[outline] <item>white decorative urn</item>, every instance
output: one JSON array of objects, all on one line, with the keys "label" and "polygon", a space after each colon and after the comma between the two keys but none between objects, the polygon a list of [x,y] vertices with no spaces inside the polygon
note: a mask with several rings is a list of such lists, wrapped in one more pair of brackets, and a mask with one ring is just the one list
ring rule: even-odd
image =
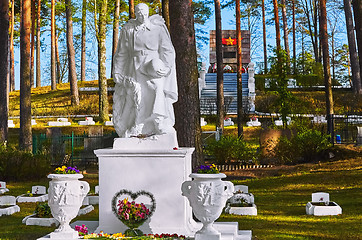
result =
[{"label": "white decorative urn", "polygon": [[221,239],[221,234],[213,227],[213,223],[221,214],[227,200],[232,196],[233,196],[234,186],[230,181],[222,181],[221,179],[226,177],[226,175],[222,173],[214,174],[205,174],[193,173],[189,176],[195,180],[191,181],[185,181],[182,185],[182,195],[188,198],[194,214],[202,223],[203,227],[195,233],[195,240],[217,240]]},{"label": "white decorative urn", "polygon": [[84,198],[88,193],[90,188],[88,183],[84,181],[79,181],[80,178],[84,178],[82,174],[49,174],[48,178],[52,179],[49,184],[49,188],[48,192],[49,196],[48,203],[51,209],[51,212],[54,218],[59,221],[60,227],[50,234],[50,238],[63,239],[78,239],[78,232],[72,229],[69,224],[72,219],[76,217],[81,206]]}]

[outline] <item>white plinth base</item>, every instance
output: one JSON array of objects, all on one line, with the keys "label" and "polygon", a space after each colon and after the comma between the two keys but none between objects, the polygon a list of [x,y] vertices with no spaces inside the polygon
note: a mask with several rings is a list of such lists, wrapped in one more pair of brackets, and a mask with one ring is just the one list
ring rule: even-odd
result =
[{"label": "white plinth base", "polygon": [[195,240],[221,240],[221,233],[217,234],[212,234],[214,235],[208,234],[202,234],[196,233],[195,236]]},{"label": "white plinth base", "polygon": [[53,232],[41,238],[36,239],[39,240],[50,240],[48,239],[55,240],[68,240],[79,239],[78,232],[74,230],[73,231],[65,232]]},{"label": "white plinth base", "polygon": [[78,213],[78,216],[87,214],[88,213],[89,213],[94,210],[94,207],[91,205],[89,205],[85,207],[80,209]]},{"label": "white plinth base", "polygon": [[79,121],[78,124],[81,125],[87,126],[88,125],[95,125],[95,121]]},{"label": "white plinth base", "polygon": [[314,205],[310,202],[308,202],[306,206],[306,214],[309,215],[321,216],[336,215],[342,214],[342,209],[338,204],[334,202],[330,202],[330,204],[334,204],[334,206],[322,206]]},{"label": "white plinth base", "polygon": [[6,208],[0,209],[0,216],[5,215],[11,215],[15,213],[20,211],[20,207],[17,205],[12,205],[14,206],[10,206]]},{"label": "white plinth base", "polygon": [[0,188],[0,194],[2,194],[9,191],[9,189],[5,188]]},{"label": "white plinth base", "polygon": [[72,124],[69,122],[48,122],[48,126],[69,126]]},{"label": "white plinth base", "polygon": [[226,210],[224,211],[229,214],[240,215],[257,215],[257,208],[255,204],[252,205],[254,206],[248,207],[230,207],[230,209]]},{"label": "white plinth base", "polygon": [[54,225],[55,226],[59,226],[59,222],[56,219],[52,218],[39,218],[35,217],[35,213],[24,218],[22,221],[23,224],[30,225],[44,226],[49,227]]},{"label": "white plinth base", "polygon": [[48,200],[48,194],[45,194],[40,196],[34,197],[28,197],[20,196],[17,198],[17,202],[44,202]]},{"label": "white plinth base", "polygon": [[105,124],[105,126],[113,126],[113,122],[111,121],[106,121]]},{"label": "white plinth base", "polygon": [[87,196],[89,204],[92,205],[98,205],[99,203],[99,196]]}]

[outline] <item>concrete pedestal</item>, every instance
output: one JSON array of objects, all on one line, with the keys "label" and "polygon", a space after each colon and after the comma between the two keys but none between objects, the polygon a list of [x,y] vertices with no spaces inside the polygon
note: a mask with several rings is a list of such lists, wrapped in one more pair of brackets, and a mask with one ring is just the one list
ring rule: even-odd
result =
[{"label": "concrete pedestal", "polygon": [[[144,190],[153,194],[156,201],[156,209],[152,217],[143,224],[140,228],[145,234],[152,233],[174,233],[186,235],[190,235],[197,230],[193,227],[192,210],[186,198],[181,195],[181,186],[184,181],[190,180],[189,175],[191,172],[191,155],[194,150],[193,148],[185,148],[173,149],[174,144],[171,135],[170,145],[165,145],[166,141],[162,139],[162,144],[155,148],[156,140],[132,138],[116,139],[114,149],[104,149],[96,150],[95,153],[99,160],[99,226],[96,231],[102,231],[110,233],[124,232],[127,228],[115,215],[112,211],[111,201],[114,196],[119,190],[124,189],[134,192]],[[130,146],[129,150],[126,146]]]}]

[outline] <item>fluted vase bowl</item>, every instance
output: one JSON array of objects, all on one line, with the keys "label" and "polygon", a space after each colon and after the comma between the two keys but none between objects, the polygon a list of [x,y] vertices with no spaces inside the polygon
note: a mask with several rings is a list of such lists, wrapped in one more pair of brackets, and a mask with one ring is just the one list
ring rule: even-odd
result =
[{"label": "fluted vase bowl", "polygon": [[69,224],[71,220],[77,216],[80,208],[82,204],[84,198],[88,193],[90,188],[88,183],[84,181],[79,181],[80,178],[84,178],[82,174],[49,174],[48,176],[51,180],[49,184],[48,195],[49,195],[48,204],[51,209],[51,212],[54,218],[59,221],[60,225],[59,228],[54,231],[54,233],[63,233],[67,235],[74,235],[75,230],[72,229]]},{"label": "fluted vase bowl", "polygon": [[207,235],[215,235],[220,234],[213,226],[213,222],[219,218],[225,205],[227,200],[232,196],[233,196],[234,186],[231,182],[227,181],[222,181],[221,179],[226,177],[226,175],[222,173],[214,174],[203,174],[193,173],[189,176],[194,179],[191,181],[185,181],[182,185],[182,195],[188,198],[193,212],[197,219],[202,222],[203,226],[196,234]]}]

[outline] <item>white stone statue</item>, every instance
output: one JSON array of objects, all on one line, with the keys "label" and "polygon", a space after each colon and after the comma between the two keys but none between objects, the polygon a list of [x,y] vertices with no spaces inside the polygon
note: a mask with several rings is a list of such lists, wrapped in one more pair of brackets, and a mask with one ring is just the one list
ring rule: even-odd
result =
[{"label": "white stone statue", "polygon": [[135,8],[136,19],[132,19],[127,22],[122,29],[120,34],[118,46],[114,59],[114,80],[116,84],[113,99],[113,118],[114,126],[118,134],[121,138],[144,135],[158,135],[175,132],[173,126],[175,121],[174,117],[173,104],[178,98],[176,77],[175,58],[175,52],[170,37],[169,33],[162,17],[158,15],[149,16],[149,9],[146,4],[140,3]]}]

